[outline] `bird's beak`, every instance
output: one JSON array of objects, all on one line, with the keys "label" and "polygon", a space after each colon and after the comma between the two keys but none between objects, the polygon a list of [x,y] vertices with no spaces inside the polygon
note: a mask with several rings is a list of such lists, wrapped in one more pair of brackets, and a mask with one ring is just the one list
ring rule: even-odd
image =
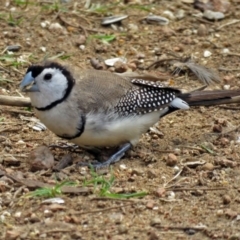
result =
[{"label": "bird's beak", "polygon": [[20,87],[19,85],[21,91],[26,92],[40,92],[40,91],[37,85],[36,84],[35,80],[32,76],[32,72],[31,71],[27,73],[22,81],[21,80]]}]

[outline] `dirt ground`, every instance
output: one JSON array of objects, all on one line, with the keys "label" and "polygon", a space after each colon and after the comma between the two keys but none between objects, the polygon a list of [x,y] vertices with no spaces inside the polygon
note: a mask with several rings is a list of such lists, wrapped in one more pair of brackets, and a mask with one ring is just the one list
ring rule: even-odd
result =
[{"label": "dirt ground", "polygon": [[[68,153],[74,162],[58,172],[52,168],[35,171],[32,168],[33,155],[31,153],[39,146],[55,144],[63,141],[49,131],[35,131],[32,127],[34,123],[27,119],[34,116],[33,109],[22,107],[0,106],[0,239],[139,239],[240,239],[240,185],[239,108],[236,104],[211,107],[197,107],[187,111],[179,111],[164,118],[151,130],[142,137],[138,145],[127,154],[122,161],[95,175],[87,167],[76,167],[78,161],[94,160],[93,156],[80,148],[77,153],[70,150],[49,148],[54,157],[55,166]],[[68,1],[61,3],[50,1],[0,0],[0,95],[21,96],[18,87],[27,67],[31,64],[50,58],[83,68],[93,68],[90,60],[96,58],[100,59],[92,61],[95,67],[99,65],[109,71],[114,71],[118,68],[104,66],[102,61],[116,57],[125,57],[128,61],[122,68],[142,73],[147,72],[155,75],[174,86],[186,90],[190,90],[202,86],[203,83],[187,72],[172,75],[174,69],[169,61],[162,62],[157,68],[152,67],[147,71],[143,70],[164,56],[193,57],[198,63],[218,71],[222,81],[218,84],[212,85],[207,89],[236,89],[240,87],[240,70],[239,66],[240,46],[240,21],[235,21],[240,15],[240,1],[232,0],[225,14],[225,18],[219,21],[210,21],[200,16],[201,10],[194,8],[192,1],[153,1],[149,0],[111,1],[94,1],[90,9],[83,6],[88,1]],[[111,15],[130,15],[121,25],[109,26],[101,26],[102,18]],[[155,23],[148,23],[143,19],[150,13],[171,19],[166,27]],[[34,196],[28,193],[45,186],[49,186],[53,189],[50,195]],[[114,181],[105,193],[101,193],[105,185],[95,179],[102,179],[102,183],[108,183],[114,175]],[[142,197],[124,198],[125,194],[146,192]],[[55,196],[61,198],[56,203],[43,201]],[[64,186],[58,193],[58,186],[73,181],[75,186]],[[12,51],[8,51],[8,46],[19,46]],[[211,56],[204,56],[205,51],[211,52]],[[105,41],[115,37],[115,39],[106,43]]]}]

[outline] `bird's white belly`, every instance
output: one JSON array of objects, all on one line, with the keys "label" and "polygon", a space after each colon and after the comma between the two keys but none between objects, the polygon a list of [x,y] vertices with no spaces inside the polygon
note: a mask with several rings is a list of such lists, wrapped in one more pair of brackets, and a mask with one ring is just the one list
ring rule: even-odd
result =
[{"label": "bird's white belly", "polygon": [[99,116],[92,114],[87,115],[86,120],[87,118],[84,131],[81,136],[75,139],[71,140],[73,142],[78,145],[99,146],[115,146],[123,143],[130,142],[135,145],[143,132],[144,133],[154,124],[159,120],[160,112],[153,112],[144,115],[138,116],[134,116],[123,118],[116,118],[109,121],[97,121]]}]

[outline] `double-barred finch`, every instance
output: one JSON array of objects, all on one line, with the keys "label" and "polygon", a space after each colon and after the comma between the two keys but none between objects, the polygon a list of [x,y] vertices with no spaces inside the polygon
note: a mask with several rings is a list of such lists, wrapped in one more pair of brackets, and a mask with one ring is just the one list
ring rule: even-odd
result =
[{"label": "double-barred finch", "polygon": [[160,83],[139,78],[124,77],[110,72],[93,70],[81,70],[73,68],[68,68],[54,62],[46,62],[41,65],[33,65],[29,67],[25,76],[20,85],[20,89],[28,93],[32,104],[35,108],[37,116],[47,127],[59,137],[67,139],[80,146],[88,148],[119,146],[119,150],[104,163],[99,162],[93,165],[97,167],[107,166],[120,160],[124,154],[131,146],[136,144],[143,133],[144,133],[162,117],[176,110],[183,109],[188,109],[192,105],[211,105],[231,102],[232,97],[240,95],[240,90],[232,91],[200,91],[189,93],[182,93],[177,89],[164,86]]}]

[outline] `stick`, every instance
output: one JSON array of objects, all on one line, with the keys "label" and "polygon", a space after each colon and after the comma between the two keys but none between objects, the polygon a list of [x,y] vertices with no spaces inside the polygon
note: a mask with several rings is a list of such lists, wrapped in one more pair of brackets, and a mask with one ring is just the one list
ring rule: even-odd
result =
[{"label": "stick", "polygon": [[10,96],[0,95],[0,105],[14,106],[21,107],[30,107],[31,105],[30,99],[28,98],[16,97]]}]

